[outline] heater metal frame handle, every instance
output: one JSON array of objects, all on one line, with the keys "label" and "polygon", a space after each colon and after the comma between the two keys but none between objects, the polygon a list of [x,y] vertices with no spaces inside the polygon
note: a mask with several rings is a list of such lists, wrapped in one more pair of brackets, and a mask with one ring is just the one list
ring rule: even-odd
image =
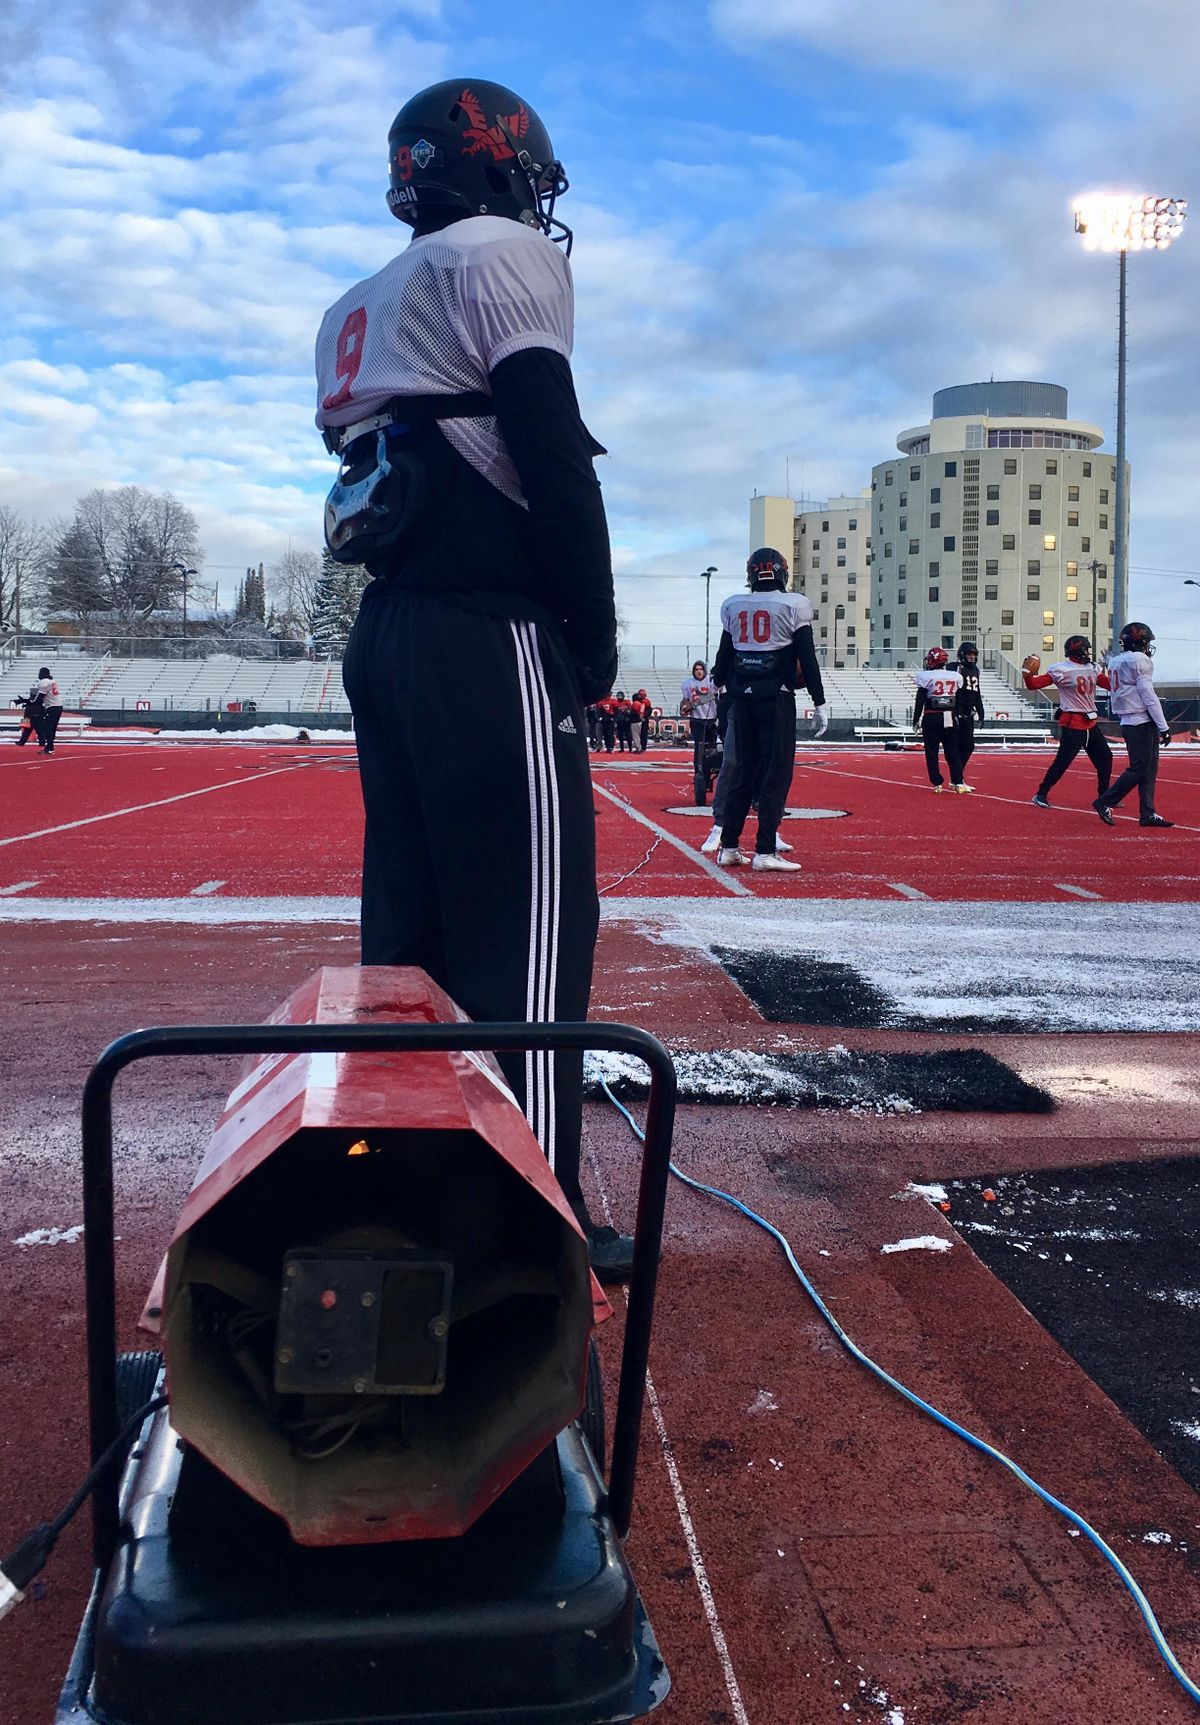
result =
[{"label": "heater metal frame handle", "polygon": [[[631,1517],[677,1093],[676,1073],[670,1055],[658,1038],[634,1026],[579,1023],[466,1023],[446,1024],[185,1026],[138,1029],[105,1048],[86,1079],[82,1104],[86,1324],[90,1445],[93,1464],[117,1432],[116,1339],[112,1093],[116,1076],[134,1061],[154,1057],[266,1054],[479,1051],[607,1051],[631,1054],[649,1066],[651,1077],[634,1238],[635,1242],[608,1480],[609,1514],[620,1538],[628,1533]],[[98,1483],[93,1498],[93,1554],[96,1567],[104,1570],[115,1551],[119,1534],[119,1468]]]}]

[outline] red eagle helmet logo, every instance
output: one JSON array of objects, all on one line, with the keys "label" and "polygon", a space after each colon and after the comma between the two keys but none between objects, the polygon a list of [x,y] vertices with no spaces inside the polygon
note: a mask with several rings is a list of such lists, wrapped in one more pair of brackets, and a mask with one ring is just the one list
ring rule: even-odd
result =
[{"label": "red eagle helmet logo", "polygon": [[523,140],[529,129],[529,116],[524,104],[519,104],[517,112],[513,115],[499,117],[495,125],[487,126],[486,117],[477,97],[471,90],[465,88],[458,100],[471,122],[464,132],[464,145],[462,153],[467,156],[487,151],[495,162],[509,159],[516,155],[509,138]]}]

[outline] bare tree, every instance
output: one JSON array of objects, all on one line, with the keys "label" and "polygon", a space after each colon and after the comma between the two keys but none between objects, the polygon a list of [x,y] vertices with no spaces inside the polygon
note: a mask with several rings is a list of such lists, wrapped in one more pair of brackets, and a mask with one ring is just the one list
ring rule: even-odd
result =
[{"label": "bare tree", "polygon": [[11,506],[3,505],[0,509],[0,635],[11,629],[19,630],[37,596],[39,583],[38,578],[46,548],[46,536],[43,529],[26,521]]},{"label": "bare tree", "polygon": [[320,610],[322,559],[316,552],[289,548],[274,565],[270,573],[270,588],[272,604],[280,624],[301,629],[306,635],[311,634]]},{"label": "bare tree", "polygon": [[83,620],[102,612],[126,622],[143,622],[155,612],[171,608],[182,595],[184,578],[177,565],[194,566],[202,561],[197,523],[191,511],[169,493],[153,494],[136,485],[107,490],[95,489],[78,501],[72,521],[58,533],[48,559],[46,588],[49,607]]}]

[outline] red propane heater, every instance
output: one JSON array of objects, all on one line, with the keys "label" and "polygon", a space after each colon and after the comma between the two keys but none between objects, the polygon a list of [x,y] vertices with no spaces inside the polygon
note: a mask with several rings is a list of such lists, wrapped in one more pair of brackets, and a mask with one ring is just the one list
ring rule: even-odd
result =
[{"label": "red propane heater", "polygon": [[[647,1033],[625,1026],[472,1024],[420,970],[378,967],[319,970],[263,1026],[141,1030],[110,1045],[88,1078],[83,1104],[89,1390],[93,1460],[164,1382],[170,1403],[145,1417],[121,1473],[112,1468],[93,1500],[95,1584],[57,1713],[57,1725],[595,1725],[641,1718],[664,1697],[670,1682],[621,1546],[630,1516],[674,1110],[675,1076],[667,1051]],[[593,1331],[611,1312],[589,1269],[584,1238],[492,1056],[494,1050],[621,1050],[644,1059],[653,1076],[610,1470],[606,1486],[603,1399]],[[163,1352],[116,1356],[111,1091],[117,1072],[139,1058],[220,1053],[246,1057],[183,1210],[142,1322],[160,1336]]]}]

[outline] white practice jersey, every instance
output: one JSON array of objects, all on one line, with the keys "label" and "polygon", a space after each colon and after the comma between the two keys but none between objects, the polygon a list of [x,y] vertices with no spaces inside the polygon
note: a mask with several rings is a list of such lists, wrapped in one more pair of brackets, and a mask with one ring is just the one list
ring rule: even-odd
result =
[{"label": "white practice jersey", "polygon": [[814,622],[813,606],[805,596],[795,593],[767,590],[731,596],[721,606],[720,618],[723,629],[727,631],[736,651],[747,653],[769,652],[790,646],[797,630]]},{"label": "white practice jersey", "polygon": [[1160,731],[1167,729],[1167,723],[1153,686],[1153,668],[1151,658],[1145,653],[1123,651],[1111,657],[1106,667],[1110,683],[1110,711],[1124,726],[1152,721]]},{"label": "white practice jersey", "polygon": [[1097,716],[1096,699],[1098,668],[1094,663],[1082,664],[1067,659],[1047,667],[1044,674],[1050,678],[1058,691],[1060,711],[1080,713],[1093,718]]},{"label": "white practice jersey", "polygon": [[963,681],[961,673],[950,667],[939,669],[918,669],[912,673],[917,686],[925,692],[926,710],[937,711],[953,710],[955,696]]},{"label": "white practice jersey", "polygon": [[[539,230],[505,218],[480,215],[459,221],[436,233],[417,237],[380,271],[342,295],[323,317],[316,344],[317,426],[343,427],[371,417],[397,396],[489,392],[489,372],[508,356],[527,348],[547,348],[568,360],[572,351],[574,307],[572,278],[566,255]],[[504,495],[523,504],[519,482],[493,416],[438,421],[449,443]]]},{"label": "white practice jersey", "polygon": [[698,679],[689,676],[681,685],[681,691],[684,699],[692,704],[692,716],[701,719],[714,719],[717,715],[717,690],[710,678]]}]

